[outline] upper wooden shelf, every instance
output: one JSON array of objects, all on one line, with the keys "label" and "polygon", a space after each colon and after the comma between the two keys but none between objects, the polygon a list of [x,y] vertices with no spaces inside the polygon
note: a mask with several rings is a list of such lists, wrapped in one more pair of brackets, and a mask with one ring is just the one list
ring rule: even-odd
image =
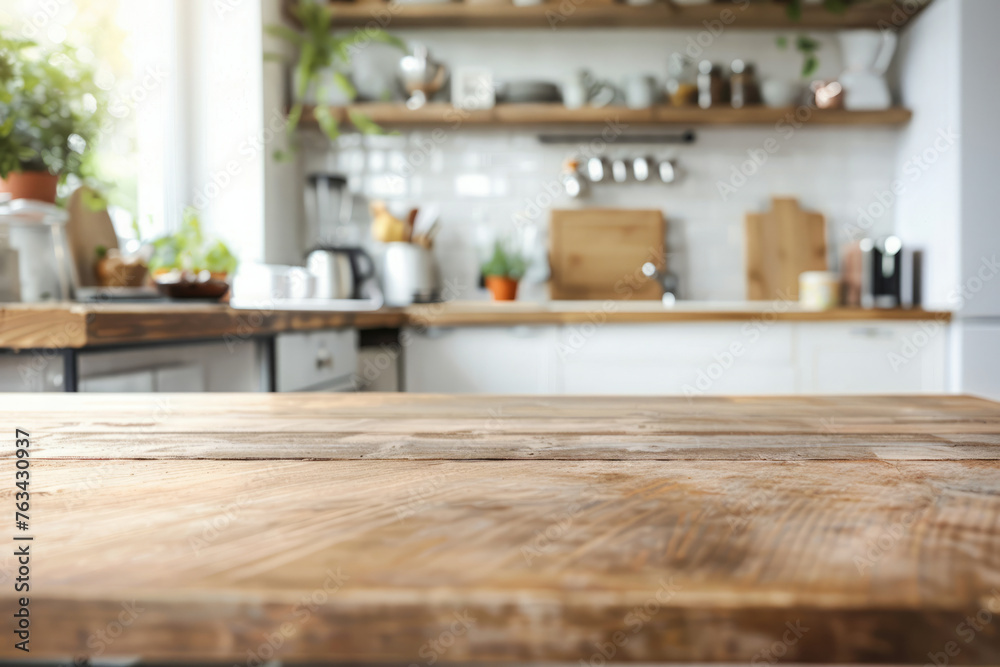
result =
[{"label": "upper wooden shelf", "polygon": [[[635,110],[619,107],[568,109],[560,104],[500,104],[490,110],[463,111],[445,103],[432,103],[414,111],[398,103],[361,103],[347,107],[337,107],[336,116],[346,122],[349,111],[359,111],[381,126],[437,126],[451,130],[468,125],[489,125],[510,126],[521,125],[564,126],[597,125],[615,122],[625,125],[663,126],[736,125],[773,125],[783,120],[796,125],[899,125],[907,123],[913,114],[907,108],[893,108],[883,111],[854,111],[809,109],[796,115],[796,109],[759,107],[736,109],[723,107],[705,110],[701,108],[660,106],[641,110]],[[303,118],[306,123],[315,122],[314,109],[305,110]]]},{"label": "upper wooden shelf", "polygon": [[[418,4],[375,2],[331,2],[336,27],[357,27],[388,18],[388,28],[620,28],[661,28],[668,27],[705,29],[707,22],[721,21],[727,29],[815,29],[878,28],[886,25],[901,27],[918,12],[904,12],[898,5],[907,4],[878,0],[852,6],[842,13],[834,13],[821,6],[804,5],[800,21],[789,19],[784,4],[757,0],[743,7],[739,2],[720,2],[704,5],[678,6],[664,2],[643,6],[633,6],[602,0],[585,0],[573,3],[573,12],[561,11],[559,2],[551,0],[540,5],[519,7],[512,4],[456,2],[436,4]],[[922,0],[920,9],[931,1]]]}]

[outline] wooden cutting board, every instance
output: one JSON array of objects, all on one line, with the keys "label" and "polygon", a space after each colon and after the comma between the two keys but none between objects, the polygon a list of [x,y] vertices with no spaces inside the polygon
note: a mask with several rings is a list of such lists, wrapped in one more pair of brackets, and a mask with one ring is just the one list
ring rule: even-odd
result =
[{"label": "wooden cutting board", "polygon": [[102,246],[108,250],[118,248],[118,239],[110,215],[105,207],[94,211],[88,204],[85,188],[81,188],[72,194],[67,204],[69,215],[66,232],[78,279],[78,284],[82,286],[94,286],[98,284],[95,268],[98,261],[97,248]]},{"label": "wooden cutting board", "polygon": [[806,271],[826,271],[828,266],[825,221],[823,214],[801,210],[795,198],[773,198],[772,210],[764,213],[748,213],[745,220],[746,247],[747,298],[751,300],[797,300],[799,275]]},{"label": "wooden cutting board", "polygon": [[642,274],[641,267],[649,261],[662,270],[664,266],[665,240],[665,222],[659,210],[584,209],[580,210],[553,210],[551,214],[550,234],[551,298],[555,300],[658,300],[662,298],[662,288],[659,282]]}]

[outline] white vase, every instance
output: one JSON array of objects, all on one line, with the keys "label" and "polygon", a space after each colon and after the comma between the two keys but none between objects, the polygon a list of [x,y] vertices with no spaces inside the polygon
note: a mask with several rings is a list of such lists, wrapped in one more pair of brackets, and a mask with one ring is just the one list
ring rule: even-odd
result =
[{"label": "white vase", "polygon": [[854,30],[842,32],[838,36],[842,50],[846,69],[839,79],[844,89],[844,107],[849,110],[886,110],[892,105],[892,97],[885,75],[894,54],[898,39],[896,33],[888,30]]}]

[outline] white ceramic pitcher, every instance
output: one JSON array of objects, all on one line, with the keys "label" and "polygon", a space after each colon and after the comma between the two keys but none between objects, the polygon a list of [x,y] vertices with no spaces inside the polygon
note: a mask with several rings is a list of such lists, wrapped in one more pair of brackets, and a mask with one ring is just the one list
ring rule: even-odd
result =
[{"label": "white ceramic pitcher", "polygon": [[854,30],[838,33],[846,69],[839,79],[845,91],[845,108],[849,110],[881,110],[889,108],[892,103],[892,97],[884,75],[890,64],[898,42],[897,34],[893,31],[863,30]]}]

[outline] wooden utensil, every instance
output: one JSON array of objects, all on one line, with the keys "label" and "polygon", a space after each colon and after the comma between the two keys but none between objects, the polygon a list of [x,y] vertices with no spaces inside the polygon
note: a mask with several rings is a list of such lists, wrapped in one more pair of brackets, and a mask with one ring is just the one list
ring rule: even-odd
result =
[{"label": "wooden utensil", "polygon": [[598,209],[552,211],[550,229],[551,298],[581,300],[657,300],[662,298],[662,287],[656,280],[643,274],[642,265],[651,262],[661,271],[664,265],[665,225],[661,212],[656,210]]},{"label": "wooden utensil", "polygon": [[748,213],[745,220],[746,251],[747,298],[751,300],[798,300],[798,276],[804,271],[825,271],[827,267],[827,251],[825,219],[822,214],[802,210],[795,198],[772,198],[772,210],[764,213]]}]

